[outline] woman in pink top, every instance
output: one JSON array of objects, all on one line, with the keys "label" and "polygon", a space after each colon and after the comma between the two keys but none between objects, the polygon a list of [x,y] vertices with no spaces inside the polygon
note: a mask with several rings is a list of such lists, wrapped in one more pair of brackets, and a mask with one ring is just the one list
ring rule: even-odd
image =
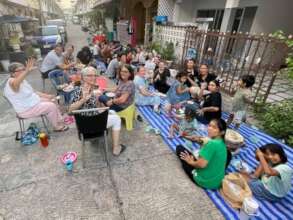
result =
[{"label": "woman in pink top", "polygon": [[57,106],[54,102],[55,96],[35,91],[25,79],[28,74],[34,69],[34,59],[29,59],[26,66],[20,63],[15,62],[10,64],[9,68],[10,76],[7,82],[5,87],[4,92],[5,97],[9,100],[18,115],[23,118],[29,118],[36,117],[42,115],[46,115],[48,119],[53,126],[55,131],[63,131],[68,130],[68,127],[64,125],[62,117],[60,112]]}]

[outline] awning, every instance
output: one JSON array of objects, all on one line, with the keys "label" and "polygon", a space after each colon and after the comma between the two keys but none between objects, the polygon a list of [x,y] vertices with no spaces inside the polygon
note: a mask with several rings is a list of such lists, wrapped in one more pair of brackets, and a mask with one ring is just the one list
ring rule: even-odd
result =
[{"label": "awning", "polygon": [[30,21],[38,21],[38,19],[29,17],[19,16],[9,15],[5,15],[0,17],[0,24],[7,23],[18,23]]},{"label": "awning", "polygon": [[109,3],[113,0],[96,0],[96,1],[93,7],[94,8],[107,3]]}]

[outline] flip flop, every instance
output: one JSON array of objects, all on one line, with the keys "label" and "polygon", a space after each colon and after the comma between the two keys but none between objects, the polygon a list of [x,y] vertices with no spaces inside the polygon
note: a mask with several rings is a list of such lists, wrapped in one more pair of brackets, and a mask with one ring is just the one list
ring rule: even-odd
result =
[{"label": "flip flop", "polygon": [[119,156],[125,151],[127,147],[125,145],[121,144],[120,143],[121,148],[120,153],[116,155],[117,154],[112,154],[117,157],[118,156]]},{"label": "flip flop", "polygon": [[69,125],[75,122],[75,120],[73,116],[68,116],[64,118],[64,123],[67,125]]},{"label": "flip flop", "polygon": [[67,126],[63,126],[63,128],[56,130],[53,131],[55,132],[63,132],[68,130],[70,128]]}]

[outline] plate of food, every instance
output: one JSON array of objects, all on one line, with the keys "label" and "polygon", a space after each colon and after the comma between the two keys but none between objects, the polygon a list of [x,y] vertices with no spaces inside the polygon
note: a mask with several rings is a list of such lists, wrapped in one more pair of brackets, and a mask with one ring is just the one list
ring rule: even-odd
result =
[{"label": "plate of food", "polygon": [[162,97],[167,97],[167,95],[163,93],[159,92],[156,92],[155,95]]},{"label": "plate of food", "polygon": [[73,91],[74,87],[74,86],[70,84],[70,85],[67,86],[63,88],[64,93],[65,92],[69,92]]},{"label": "plate of food", "polygon": [[251,171],[251,169],[248,164],[240,159],[235,159],[231,161],[232,166],[233,166],[239,171],[243,170],[244,171],[248,172],[249,174]]},{"label": "plate of food", "polygon": [[115,93],[111,92],[107,92],[106,95],[107,96],[111,98],[114,98],[115,97]]}]

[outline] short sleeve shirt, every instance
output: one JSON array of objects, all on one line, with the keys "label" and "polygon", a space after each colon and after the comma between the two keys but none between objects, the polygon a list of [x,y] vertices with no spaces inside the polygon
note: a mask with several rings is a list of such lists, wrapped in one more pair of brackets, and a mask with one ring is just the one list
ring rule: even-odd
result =
[{"label": "short sleeve shirt", "polygon": [[[89,100],[82,105],[80,109],[86,109],[97,108],[97,98],[93,95],[92,95]],[[82,99],[83,95],[82,89],[83,88],[79,87],[72,93],[71,98],[71,103],[74,103]],[[93,116],[91,115],[95,114],[99,114],[96,112],[92,112],[88,113],[83,113],[83,115]]]},{"label": "short sleeve shirt", "polygon": [[[198,80],[198,72],[195,68],[192,72],[186,70],[186,71],[188,74],[189,78],[191,78],[196,84]],[[191,87],[192,85],[189,81],[188,79],[185,83],[188,87]]]},{"label": "short sleeve shirt", "polygon": [[180,121],[179,126],[179,130],[182,131],[186,131],[190,133],[194,132],[194,130],[195,132],[198,126],[198,123],[196,119],[190,120],[192,121],[188,121],[184,119]]},{"label": "short sleeve shirt", "polygon": [[46,57],[45,57],[40,69],[42,73],[48,72],[48,71],[56,69],[59,64],[60,66],[63,62],[63,56],[58,56],[54,50],[53,50],[49,52]]},{"label": "short sleeve shirt", "polygon": [[201,74],[198,74],[197,79],[197,83],[200,88],[202,82],[203,83],[207,83],[207,84],[211,81],[216,79],[216,76],[212,74],[208,73],[207,77],[205,79],[201,79],[203,78],[199,75]]},{"label": "short sleeve shirt", "polygon": [[207,144],[204,145],[199,152],[199,156],[208,162],[207,166],[204,168],[198,168],[194,170],[193,171],[193,177],[196,183],[201,186],[207,189],[216,189],[220,187],[225,174],[225,170],[227,157],[227,149],[225,144],[223,140],[221,139],[210,139]]},{"label": "short sleeve shirt", "polygon": [[118,105],[122,107],[122,108],[126,108],[131,105],[134,101],[135,91],[135,86],[133,82],[134,81],[130,81],[124,82],[120,81],[120,84],[119,82],[118,87],[115,93],[115,98],[119,98],[120,97],[124,94],[127,93],[129,94],[128,98],[125,103],[121,104]]},{"label": "short sleeve shirt", "polygon": [[203,107],[218,107],[219,109],[219,111],[215,112],[204,112],[204,117],[209,121],[211,121],[213,119],[217,119],[221,118],[221,107],[222,103],[221,94],[218,92],[214,92],[216,93],[211,93],[204,96],[204,102]]},{"label": "short sleeve shirt", "polygon": [[115,73],[116,71],[119,67],[119,60],[118,62],[117,58],[115,58],[111,60],[106,71],[106,75],[111,77],[115,76]]},{"label": "short sleeve shirt", "polygon": [[236,91],[236,92],[233,99],[232,110],[234,112],[241,111],[245,111],[246,109],[246,100],[250,100],[252,96],[252,93],[250,89],[241,89],[241,88]]},{"label": "short sleeve shirt", "polygon": [[281,198],[282,197],[286,196],[286,194],[290,191],[291,187],[291,180],[293,172],[292,168],[290,167],[286,164],[280,164],[273,168],[274,169],[279,172],[279,176],[269,176],[263,175],[261,179],[266,189],[272,193],[274,195]]}]

